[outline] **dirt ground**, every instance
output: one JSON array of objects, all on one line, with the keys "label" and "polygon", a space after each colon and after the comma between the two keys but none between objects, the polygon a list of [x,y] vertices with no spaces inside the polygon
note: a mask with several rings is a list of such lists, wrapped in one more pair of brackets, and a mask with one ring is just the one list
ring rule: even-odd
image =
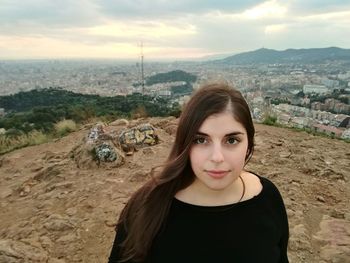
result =
[{"label": "dirt ground", "polygon": [[[172,119],[153,118],[139,121],[139,123],[150,122],[156,127],[161,140],[159,144],[141,149],[125,159],[125,163],[119,167],[107,165],[78,168],[72,156],[72,149],[79,144],[90,129],[86,127],[54,142],[17,150],[0,157],[0,262],[44,262],[53,263],[76,262],[106,262],[111,248],[114,236],[114,225],[121,210],[130,195],[147,180],[151,168],[162,163],[166,158],[173,142],[176,120]],[[272,180],[278,187],[284,199],[289,219],[290,229],[289,254],[290,262],[333,262],[341,263],[350,262],[350,144],[340,140],[318,137],[302,132],[256,124],[256,153],[246,168]]]}]

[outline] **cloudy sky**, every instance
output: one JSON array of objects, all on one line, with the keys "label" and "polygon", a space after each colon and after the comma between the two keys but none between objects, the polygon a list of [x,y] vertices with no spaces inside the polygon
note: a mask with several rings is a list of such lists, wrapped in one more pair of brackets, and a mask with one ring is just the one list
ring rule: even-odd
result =
[{"label": "cloudy sky", "polygon": [[350,0],[273,0],[269,1],[247,0],[0,0],[0,59],[51,58],[102,58],[137,59],[140,54],[140,45],[142,41],[145,58],[154,59],[188,59],[225,53],[230,54],[253,50],[264,47],[282,50],[289,48],[303,48],[336,46],[350,49]]}]

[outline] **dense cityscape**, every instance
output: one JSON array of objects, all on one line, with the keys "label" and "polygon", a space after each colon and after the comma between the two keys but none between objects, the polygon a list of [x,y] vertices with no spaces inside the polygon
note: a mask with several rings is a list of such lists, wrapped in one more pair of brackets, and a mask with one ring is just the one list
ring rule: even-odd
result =
[{"label": "dense cityscape", "polygon": [[[198,62],[144,63],[144,81],[141,72],[141,64],[137,62],[118,62],[111,60],[29,60],[25,61],[0,61],[0,96],[37,89],[50,88],[60,88],[83,94],[96,94],[104,96],[126,95],[136,93],[143,93],[148,95],[168,97],[182,105],[188,98],[191,92],[185,92],[175,95],[170,88],[185,84],[186,80],[169,81],[152,84],[147,84],[147,78],[158,74],[180,70],[196,76],[196,81],[191,84],[194,90],[204,83],[216,80],[227,81],[239,89],[245,96],[250,106],[254,119],[258,122],[262,122],[269,117],[274,123],[301,129],[307,129],[317,132],[326,133],[333,137],[350,139],[350,70],[342,63],[335,61],[318,64],[305,64],[287,63],[236,65],[214,61]],[[0,116],[4,116],[7,112],[0,104]]]}]

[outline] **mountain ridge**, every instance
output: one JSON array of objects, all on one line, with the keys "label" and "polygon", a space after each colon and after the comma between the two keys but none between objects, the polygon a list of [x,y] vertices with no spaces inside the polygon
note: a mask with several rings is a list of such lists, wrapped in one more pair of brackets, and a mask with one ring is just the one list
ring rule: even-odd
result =
[{"label": "mountain ridge", "polygon": [[213,60],[212,63],[237,64],[235,65],[255,64],[259,64],[290,63],[320,63],[328,60],[331,61],[337,60],[344,61],[350,61],[350,49],[345,49],[337,47],[327,47],[325,48],[308,48],[296,49],[290,48],[282,51],[271,49],[266,48],[262,48],[252,51],[245,52],[237,54],[221,59],[217,60]]}]

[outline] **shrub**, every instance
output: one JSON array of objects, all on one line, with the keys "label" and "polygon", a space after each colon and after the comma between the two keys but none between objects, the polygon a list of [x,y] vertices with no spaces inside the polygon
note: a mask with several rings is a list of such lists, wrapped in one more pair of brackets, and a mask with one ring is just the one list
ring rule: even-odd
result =
[{"label": "shrub", "polygon": [[143,118],[148,117],[148,114],[146,109],[143,105],[139,105],[136,109],[131,112],[131,118],[134,119]]},{"label": "shrub", "polygon": [[43,132],[34,130],[34,131],[31,132],[27,134],[27,137],[28,145],[36,145],[44,143],[49,142],[51,138],[48,134],[44,134]]},{"label": "shrub", "polygon": [[69,133],[77,130],[77,124],[72,120],[64,120],[57,122],[54,126],[56,134],[61,137],[66,135]]},{"label": "shrub", "polygon": [[267,116],[266,116],[262,123],[264,124],[273,126],[276,125],[277,118],[278,117],[269,115]]},{"label": "shrub", "polygon": [[5,133],[5,134],[7,138],[11,138],[11,139],[19,137],[23,135],[24,135],[23,131],[20,130],[15,128],[12,128],[8,129]]}]

